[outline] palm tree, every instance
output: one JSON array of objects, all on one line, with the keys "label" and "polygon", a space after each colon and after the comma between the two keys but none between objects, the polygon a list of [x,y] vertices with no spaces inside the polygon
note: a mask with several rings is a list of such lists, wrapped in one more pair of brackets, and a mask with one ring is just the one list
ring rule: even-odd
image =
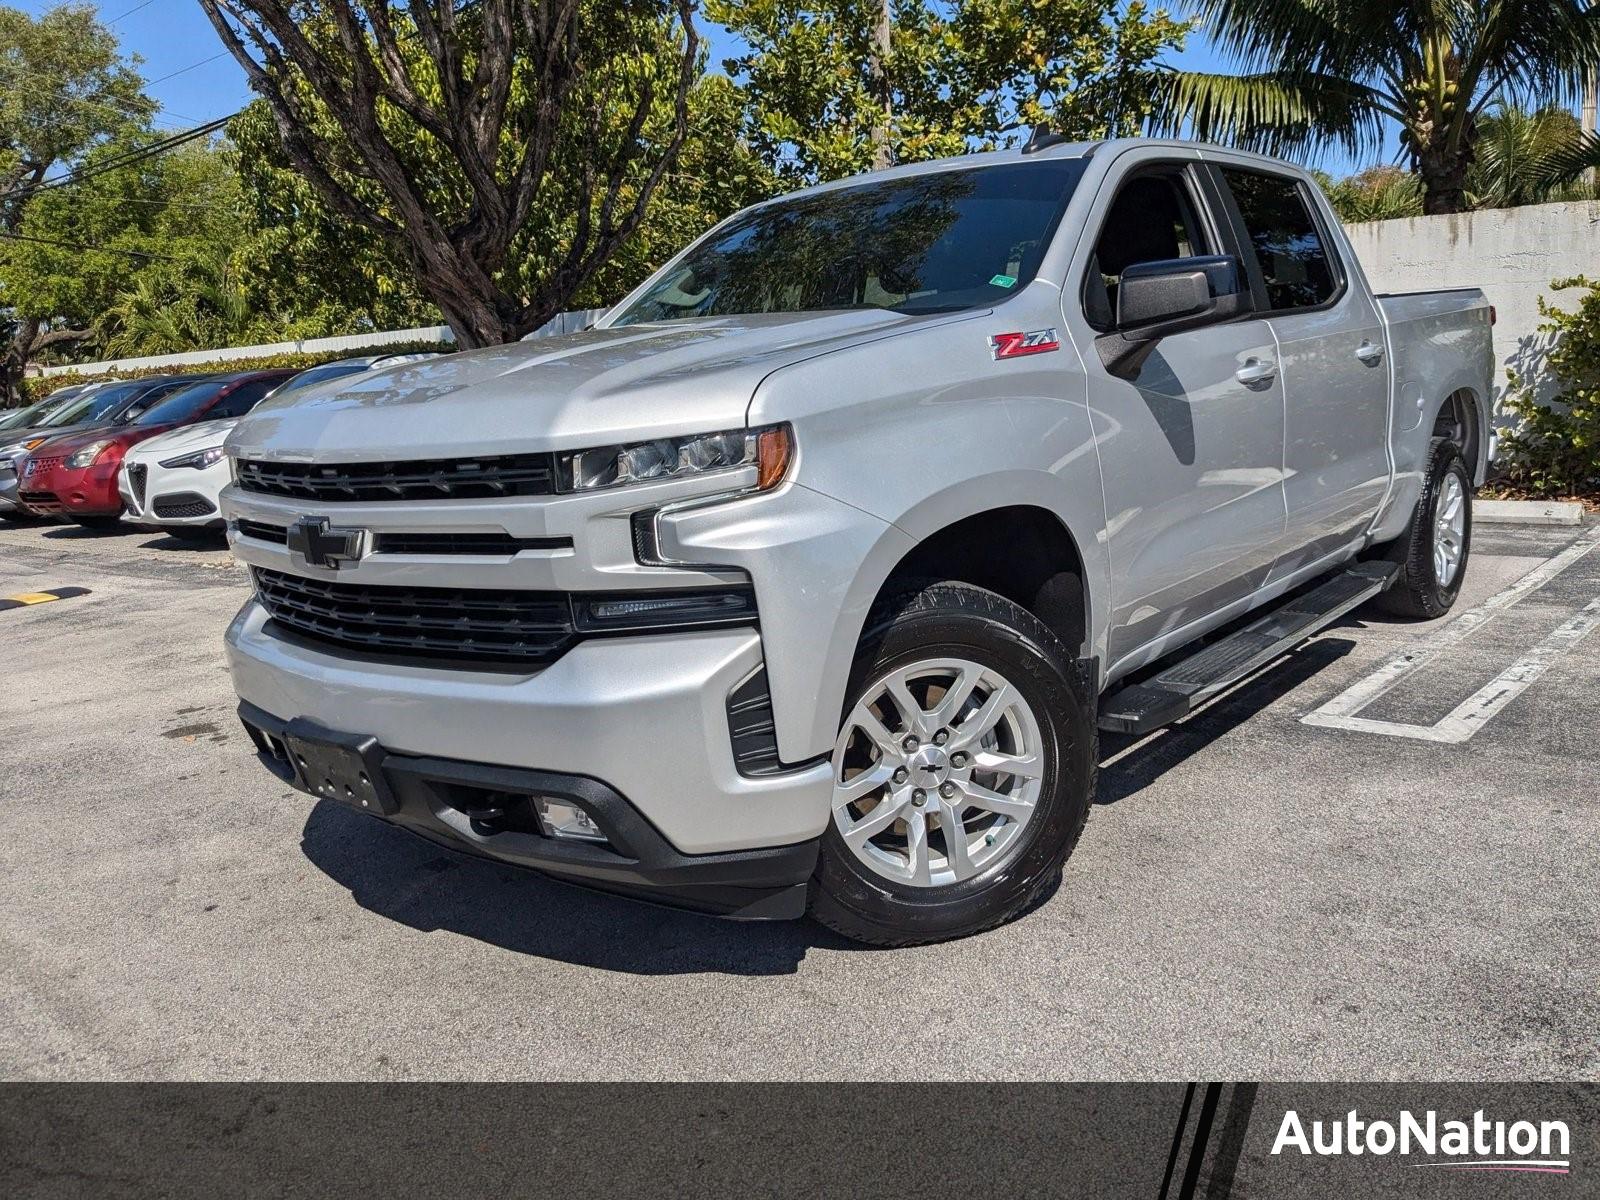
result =
[{"label": "palm tree", "polygon": [[1207,22],[1218,45],[1242,64],[1243,75],[1174,71],[1164,81],[1156,126],[1167,133],[1189,128],[1196,136],[1279,153],[1303,153],[1338,144],[1353,154],[1370,155],[1380,151],[1385,117],[1400,124],[1402,146],[1421,182],[1425,213],[1463,212],[1480,118],[1489,104],[1512,93],[1559,99],[1576,93],[1586,69],[1600,62],[1600,9],[1582,0],[1189,0],[1189,7]]},{"label": "palm tree", "polygon": [[1480,121],[1474,158],[1467,180],[1468,199],[1474,208],[1505,207],[1587,197],[1591,191],[1573,182],[1557,178],[1562,172],[1560,164],[1583,146],[1582,131],[1573,113],[1554,105],[1531,111],[1512,104],[1500,104]]}]

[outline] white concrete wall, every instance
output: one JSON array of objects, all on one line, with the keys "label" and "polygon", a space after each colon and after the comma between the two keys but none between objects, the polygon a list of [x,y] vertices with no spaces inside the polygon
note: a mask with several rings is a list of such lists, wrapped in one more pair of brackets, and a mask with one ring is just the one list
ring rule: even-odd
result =
[{"label": "white concrete wall", "polygon": [[[347,352],[352,355],[378,351],[387,345],[426,342],[454,343],[453,332],[448,325],[300,340],[251,346],[212,349],[181,353],[139,357],[45,368],[40,374],[46,376],[68,373],[90,374],[115,369],[133,369],[157,367],[178,367],[291,353]],[[606,308],[562,312],[523,340],[571,332],[582,328],[604,314]]]},{"label": "white concrete wall", "polygon": [[1541,369],[1550,336],[1540,333],[1537,299],[1542,295],[1559,303],[1574,294],[1552,292],[1550,281],[1579,274],[1600,278],[1600,202],[1571,202],[1347,225],[1351,242],[1375,290],[1382,292],[1470,286],[1481,287],[1498,312],[1494,338],[1499,368],[1495,396],[1496,406],[1503,395],[1508,367],[1538,384],[1538,390],[1548,397],[1551,382]]}]

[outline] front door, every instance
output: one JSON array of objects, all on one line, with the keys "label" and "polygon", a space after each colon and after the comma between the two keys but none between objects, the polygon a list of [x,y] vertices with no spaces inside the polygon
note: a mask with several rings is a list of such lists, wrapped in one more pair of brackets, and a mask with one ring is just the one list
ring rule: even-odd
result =
[{"label": "front door", "polygon": [[[1108,652],[1112,667],[1147,645],[1251,593],[1263,584],[1281,546],[1285,520],[1283,482],[1284,398],[1273,332],[1264,320],[1248,319],[1163,337],[1132,378],[1112,376],[1092,354],[1086,355],[1087,400],[1095,426],[1104,484],[1113,597]],[[1092,329],[1109,330],[1120,273],[1134,263],[1234,251],[1225,239],[1195,163],[1145,162],[1122,177],[1092,248],[1084,279],[1083,312]]]}]

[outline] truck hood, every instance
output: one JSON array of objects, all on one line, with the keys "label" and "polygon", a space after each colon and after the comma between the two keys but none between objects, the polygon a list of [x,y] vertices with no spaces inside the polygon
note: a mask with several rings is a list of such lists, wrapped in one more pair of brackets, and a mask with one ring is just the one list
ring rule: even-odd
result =
[{"label": "truck hood", "polygon": [[765,314],[622,326],[481,349],[346,377],[280,402],[266,400],[242,420],[227,441],[230,455],[303,462],[321,458],[351,461],[542,452],[742,427],[757,384],[775,369],[840,348],[974,316],[970,313],[910,316],[886,310],[851,310],[812,314]]},{"label": "truck hood", "polygon": [[132,460],[162,459],[223,445],[228,435],[239,423],[239,418],[224,418],[175,428],[141,444],[127,456]]}]

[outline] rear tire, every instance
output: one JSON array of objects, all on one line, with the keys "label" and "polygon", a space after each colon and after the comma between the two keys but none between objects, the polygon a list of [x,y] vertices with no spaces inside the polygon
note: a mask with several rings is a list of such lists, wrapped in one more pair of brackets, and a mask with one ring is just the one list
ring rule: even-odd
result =
[{"label": "rear tire", "polygon": [[896,597],[873,610],[854,665],[834,765],[834,804],[810,890],[810,911],[821,923],[854,940],[886,947],[963,937],[998,925],[1028,910],[1053,890],[1086,822],[1095,790],[1098,744],[1093,704],[1064,647],[1033,614],[997,594],[963,583],[941,582]]},{"label": "rear tire", "polygon": [[1406,533],[1387,548],[1387,557],[1401,566],[1397,579],[1379,600],[1382,607],[1393,614],[1422,619],[1438,618],[1450,610],[1458,597],[1471,551],[1473,480],[1456,444],[1438,437],[1430,445],[1423,487]]}]

